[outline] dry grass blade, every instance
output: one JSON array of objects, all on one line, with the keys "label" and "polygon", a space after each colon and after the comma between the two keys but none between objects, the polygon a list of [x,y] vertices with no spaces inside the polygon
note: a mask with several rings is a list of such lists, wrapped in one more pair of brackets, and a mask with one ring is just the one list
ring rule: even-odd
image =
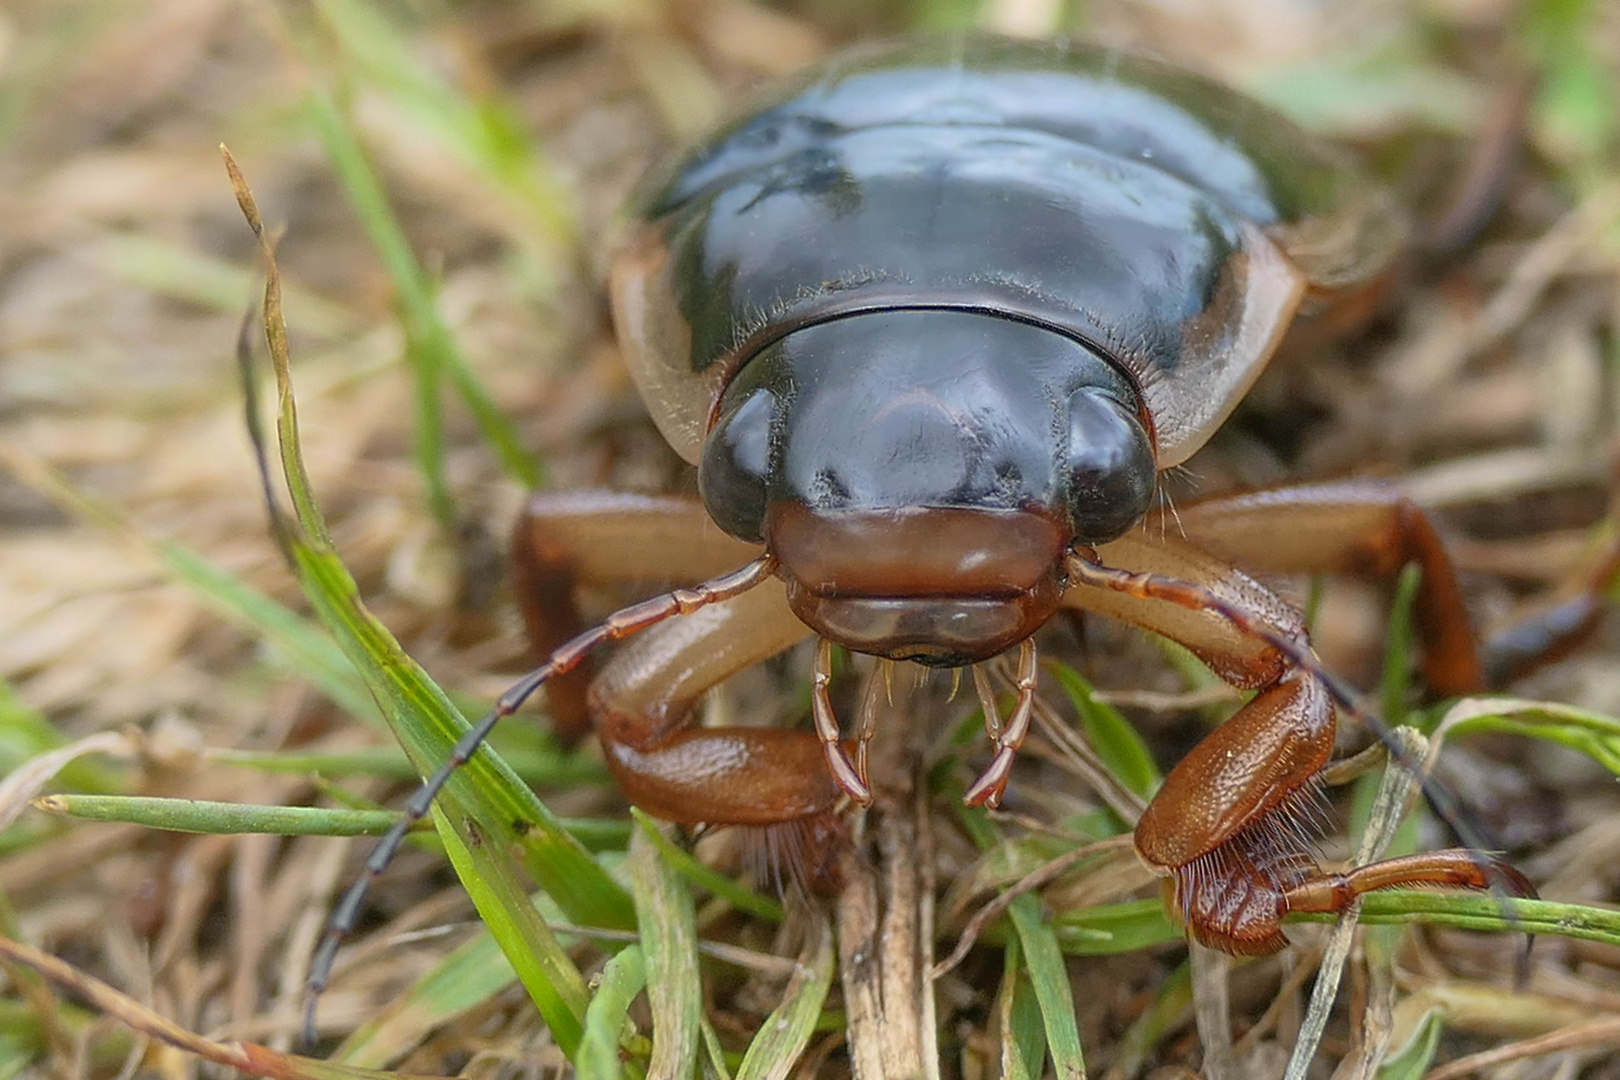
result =
[{"label": "dry grass blade", "polygon": [[[1304,1080],[1317,1052],[1350,950],[1364,898],[1356,898],[1337,921],[1324,952],[1306,1016],[1285,1074],[1285,1080]],[[1376,860],[1389,846],[1405,812],[1414,785],[1418,780],[1400,761],[1420,762],[1420,768],[1427,768],[1429,744],[1417,731],[1403,727],[1394,732],[1402,745],[1399,760],[1392,760],[1382,779],[1371,815],[1352,865],[1361,866]],[[1370,1044],[1361,1048],[1369,1066],[1382,1054],[1383,1046]]]},{"label": "dry grass blade", "polygon": [[0,936],[0,955],[32,970],[90,1003],[95,1008],[131,1029],[177,1049],[247,1074],[279,1080],[406,1080],[407,1074],[352,1068],[286,1054],[256,1044],[236,1042],[223,1043],[194,1034],[119,991],[52,956],[30,946]]},{"label": "dry grass blade", "polygon": [[949,955],[934,965],[929,974],[932,979],[938,979],[961,963],[986,926],[1001,916],[1018,897],[1038,889],[1058,879],[1086,860],[1110,852],[1130,848],[1133,842],[1130,836],[1123,836],[1077,847],[1026,875],[1017,882],[981,907],[963,927],[957,943]]}]

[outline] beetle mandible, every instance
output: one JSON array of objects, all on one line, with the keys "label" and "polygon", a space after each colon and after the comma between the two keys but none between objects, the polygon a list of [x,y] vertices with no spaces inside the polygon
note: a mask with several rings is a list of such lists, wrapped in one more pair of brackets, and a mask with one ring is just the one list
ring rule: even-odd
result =
[{"label": "beetle mandible", "polygon": [[[1394,199],[1343,156],[1264,106],[1203,77],[1154,61],[1080,44],[944,38],[852,50],[781,89],[656,176],[636,208],[637,228],[611,272],[619,342],[656,425],[698,473],[701,500],[594,492],[536,494],[517,525],[517,591],[544,664],[508,692],[463,745],[467,748],[544,683],[565,738],[593,729],[627,798],[668,821],[794,829],[810,852],[836,849],[842,801],[869,802],[863,738],[845,739],[828,701],[830,643],[881,657],[952,669],[1018,649],[1018,698],[967,801],[999,803],[1037,690],[1034,634],[1062,608],[1101,613],[1177,640],[1252,699],[1171,771],[1135,830],[1137,853],[1170,882],[1175,912],[1198,942],[1239,955],[1277,951],[1289,911],[1342,911],[1358,894],[1407,883],[1530,890],[1513,869],[1457,849],[1389,860],[1342,875],[1319,871],[1295,829],[1334,747],[1334,692],[1311,655],[1301,615],[1233,563],[1268,572],[1391,573],[1412,561],[1423,569],[1415,616],[1429,686],[1460,694],[1585,627],[1597,606],[1588,594],[1483,649],[1474,640],[1454,573],[1430,520],[1389,485],[1351,480],[1214,498],[1179,508],[1180,537],[1141,530],[1161,473],[1187,460],[1225,420],[1290,334],[1315,334],[1378,295],[1392,277],[1410,229]],[[690,708],[712,685],[811,636],[818,637],[812,693],[815,732],[691,727]],[[636,604],[571,638],[571,584],[655,577],[704,583]],[[339,906],[310,984],[315,991],[364,894],[362,879]],[[635,635],[593,678],[582,665],[599,644]],[[428,780],[407,814],[422,816],[455,762]],[[385,863],[407,821],[373,855]]]}]

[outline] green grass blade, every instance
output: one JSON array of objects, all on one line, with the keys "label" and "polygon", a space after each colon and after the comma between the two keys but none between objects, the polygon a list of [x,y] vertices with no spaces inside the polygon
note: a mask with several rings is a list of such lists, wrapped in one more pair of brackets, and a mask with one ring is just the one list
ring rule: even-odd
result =
[{"label": "green grass blade", "polygon": [[1023,966],[1020,950],[1015,941],[1008,943],[1004,953],[1003,974],[997,1002],[997,1014],[1001,1048],[1001,1076],[1006,1080],[1040,1080],[1046,1053],[1045,1035],[1039,1008]]},{"label": "green grass blade", "polygon": [[[23,763],[68,744],[68,739],[55,728],[46,717],[23,702],[6,680],[0,678],[0,776],[8,775]],[[77,758],[59,768],[55,779],[57,784],[83,791],[110,793],[122,789],[117,771],[94,759]]]},{"label": "green grass blade", "polygon": [[784,991],[782,1003],[767,1017],[752,1041],[736,1074],[736,1080],[785,1080],[804,1051],[814,1031],[833,979],[836,953],[832,929],[823,916],[812,921],[811,936],[799,958],[799,965]]},{"label": "green grass blade", "polygon": [[1013,901],[1008,910],[1026,958],[1029,975],[1041,1014],[1054,1070],[1059,1080],[1084,1080],[1086,1073],[1068,974],[1054,929],[1042,919],[1038,898],[1025,894]]},{"label": "green grass blade", "polygon": [[199,834],[231,835],[257,833],[291,836],[334,836],[381,835],[399,818],[397,812],[381,811],[255,805],[159,797],[61,794],[41,797],[33,802],[37,809],[50,813],[93,821],[130,823],[161,830]]},{"label": "green grass blade", "polygon": [[648,999],[652,1020],[652,1046],[648,1076],[693,1077],[699,1048],[699,1020],[702,1014],[702,988],[699,974],[695,912],[690,890],[660,855],[659,847],[650,840],[646,823],[632,833],[628,863],[648,978]]},{"label": "green grass blade", "polygon": [[536,461],[525,451],[515,429],[471,371],[459,345],[440,313],[432,283],[413,253],[370,160],[329,95],[314,89],[307,94],[307,114],[398,294],[401,323],[406,336],[408,357],[417,382],[417,457],[433,509],[443,523],[452,525],[454,517],[444,473],[443,419],[440,408],[440,381],[447,377],[464,400],[482,432],[509,473],[527,487],[537,487],[543,478]]},{"label": "green grass blade", "polygon": [[354,1031],[331,1056],[333,1060],[364,1067],[384,1067],[400,1054],[419,1044],[426,1034],[461,1013],[491,1000],[517,978],[493,936],[486,930],[457,947],[382,1012]]},{"label": "green grass blade", "polygon": [[785,916],[781,904],[747,888],[706,866],[670,841],[660,830],[656,821],[640,809],[632,807],[631,813],[648,838],[658,849],[662,857],[678,874],[699,887],[724,900],[738,910],[772,922],[780,923]]},{"label": "green grass blade", "polygon": [[1410,563],[1401,569],[1395,588],[1385,638],[1385,649],[1381,687],[1382,718],[1385,725],[1391,730],[1407,722],[1408,702],[1412,684],[1414,645],[1413,612],[1422,577],[1421,567],[1416,563]]},{"label": "green grass blade", "polygon": [[1052,662],[1042,666],[1055,678],[1075,709],[1093,747],[1114,776],[1134,793],[1150,799],[1162,783],[1162,776],[1145,743],[1133,725],[1113,707],[1096,699],[1090,684],[1079,672],[1067,664]]},{"label": "green grass blade", "polygon": [[1375,1074],[1378,1080],[1419,1080],[1429,1069],[1437,1052],[1444,1029],[1444,1012],[1436,1006],[1426,1011],[1409,1040],[1386,1057]]},{"label": "green grass blade", "polygon": [[[1008,909],[1041,1014],[1053,1067],[1059,1080],[1083,1080],[1086,1074],[1070,984],[1058,938],[1053,926],[1043,921],[1039,897],[1026,893],[1013,900]],[[984,810],[958,806],[958,820],[981,852],[998,850],[1002,840]]]},{"label": "green grass blade", "polygon": [[[237,313],[256,280],[256,272],[248,267],[154,235],[131,232],[117,232],[106,234],[98,251],[100,263],[126,282],[153,293],[222,312]],[[300,332],[324,340],[343,338],[362,329],[357,314],[312,292],[284,282],[287,304],[295,313]]]},{"label": "green grass blade", "polygon": [[1620,718],[1569,705],[1503,697],[1466,699],[1456,703],[1446,713],[1438,729],[1449,739],[1484,732],[1505,732],[1557,743],[1586,754],[1620,776]]},{"label": "green grass blade", "polygon": [[514,232],[543,260],[554,264],[571,258],[578,248],[578,212],[572,194],[559,179],[514,109],[491,91],[452,86],[422,62],[419,51],[382,5],[345,0],[320,0],[319,9],[323,25],[342,52],[348,70],[378,90],[414,127],[436,141],[446,154],[472,172],[489,192],[499,199]]},{"label": "green grass blade", "polygon": [[[335,554],[323,554],[300,542],[293,546],[300,579],[313,606],[361,670],[405,750],[423,776],[448,759],[455,743],[468,728],[445,696],[361,603],[353,580]],[[576,923],[624,929],[635,926],[632,900],[563,828],[560,821],[487,746],[452,777],[447,789],[463,804],[473,809],[493,842],[522,844],[527,868]]]},{"label": "green grass blade", "polygon": [[584,1028],[588,997],[585,981],[556,937],[537,912],[511,861],[475,826],[473,815],[448,793],[436,804],[434,817],[456,870],[476,908],[544,1019],[559,1047],[572,1059],[577,1054]]},{"label": "green grass blade", "polygon": [[1065,952],[1074,955],[1117,955],[1183,939],[1185,932],[1170,921],[1162,900],[1155,898],[1072,910],[1053,917],[1053,927]]},{"label": "green grass blade", "polygon": [[580,1080],[616,1080],[625,1075],[620,1048],[630,1005],[646,984],[647,977],[645,960],[640,945],[630,945],[609,960],[605,967],[587,1013],[585,1035],[574,1063]]},{"label": "green grass blade", "polygon": [[[1390,890],[1365,896],[1360,922],[1367,925],[1415,922],[1500,934],[1525,933],[1538,936],[1548,935],[1620,945],[1620,911],[1552,901],[1498,898],[1489,895],[1415,890]],[[1289,921],[1332,921],[1332,916],[1293,915]]]},{"label": "green grass blade", "polygon": [[[451,776],[435,808],[435,820],[463,884],[567,1054],[578,1049],[586,1000],[584,980],[533,908],[506,852],[518,845],[525,851],[527,869],[574,922],[617,928],[635,924],[631,899],[563,828],[558,820],[486,745]],[[263,225],[244,179],[227,154],[227,163],[239,203],[267,258],[264,323],[280,399],[277,422],[284,476],[297,517],[296,524],[277,517],[282,545],[313,608],[362,675],[408,755],[424,774],[439,767],[468,726],[446,697],[362,604],[354,581],[336,555],[314,499],[301,456],[274,254],[264,239]]]}]

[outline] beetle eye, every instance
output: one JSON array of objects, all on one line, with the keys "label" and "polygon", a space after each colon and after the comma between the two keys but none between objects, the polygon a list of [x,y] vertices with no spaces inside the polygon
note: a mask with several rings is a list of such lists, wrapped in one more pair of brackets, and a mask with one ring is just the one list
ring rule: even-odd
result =
[{"label": "beetle eye", "polygon": [[1087,387],[1070,398],[1069,417],[1068,471],[1069,487],[1068,504],[1076,541],[1094,545],[1119,537],[1145,514],[1153,496],[1156,474],[1155,461],[1147,433],[1136,416],[1112,396]]},{"label": "beetle eye", "polygon": [[757,389],[718,421],[705,440],[698,476],[700,494],[711,518],[726,532],[743,540],[762,542],[767,495],[771,431],[776,397],[767,389]]}]

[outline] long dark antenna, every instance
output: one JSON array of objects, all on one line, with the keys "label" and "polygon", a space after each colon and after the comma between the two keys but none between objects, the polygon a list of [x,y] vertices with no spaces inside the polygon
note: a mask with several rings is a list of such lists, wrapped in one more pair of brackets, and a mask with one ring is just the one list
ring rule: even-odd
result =
[{"label": "long dark antenna", "polygon": [[767,553],[738,569],[691,588],[680,588],[616,611],[596,627],[581,633],[552,652],[545,663],[528,673],[500,696],[492,709],[458,739],[448,759],[426,778],[393,826],[379,839],[366,860],[364,873],[348,888],[332,912],[323,938],[314,955],[306,985],[307,994],[303,1034],[306,1045],[315,1043],[317,1002],[327,985],[339,944],[354,928],[372,883],[385,871],[413,827],[430,813],[432,804],[457,769],[468,763],[501,719],[514,713],[546,682],[573,669],[596,648],[609,641],[621,640],[666,620],[738,596],[771,577],[776,567],[775,557]]}]

